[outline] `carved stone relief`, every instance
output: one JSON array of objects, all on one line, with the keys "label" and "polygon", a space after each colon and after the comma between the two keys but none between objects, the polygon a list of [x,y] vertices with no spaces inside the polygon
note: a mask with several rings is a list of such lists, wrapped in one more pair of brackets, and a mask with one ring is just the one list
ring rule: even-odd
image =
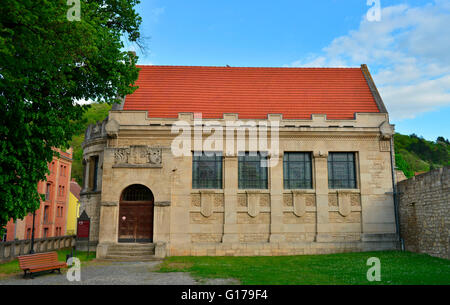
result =
[{"label": "carved stone relief", "polygon": [[201,193],[201,204],[200,211],[202,215],[206,217],[210,217],[213,213],[214,199],[214,194],[206,193]]},{"label": "carved stone relief", "polygon": [[259,214],[260,210],[260,202],[259,204],[260,198],[260,194],[256,193],[247,193],[247,201],[248,213],[251,217],[255,217]]},{"label": "carved stone relief", "polygon": [[341,215],[345,217],[350,215],[352,211],[351,200],[351,193],[343,192],[338,192],[338,210]]},{"label": "carved stone relief", "polygon": [[140,145],[136,146],[131,146],[128,148],[117,148],[114,153],[114,163],[117,165],[144,165],[155,166],[157,167],[162,165],[162,148],[156,148]]},{"label": "carved stone relief", "polygon": [[380,151],[383,152],[389,152],[390,150],[390,141],[381,140],[379,143]]},{"label": "carved stone relief", "polygon": [[294,192],[293,195],[293,200],[294,214],[299,217],[303,217],[306,212],[306,196],[303,194]]}]

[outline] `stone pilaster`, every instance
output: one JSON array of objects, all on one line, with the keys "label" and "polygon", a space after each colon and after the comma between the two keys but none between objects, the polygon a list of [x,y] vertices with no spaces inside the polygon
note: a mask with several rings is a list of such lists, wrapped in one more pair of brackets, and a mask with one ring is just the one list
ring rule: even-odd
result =
[{"label": "stone pilaster", "polygon": [[[358,163],[359,173],[359,181],[357,182],[360,189],[361,203],[361,210],[362,208],[361,217],[361,233],[363,234],[370,233],[370,224],[368,224],[368,220],[371,216],[366,213],[371,210],[370,209],[371,204],[370,199],[371,188],[369,184],[372,179],[368,162],[364,161]],[[364,157],[366,161],[368,157],[364,152],[359,152],[358,155],[360,160]]]},{"label": "stone pilaster", "polygon": [[100,243],[113,243],[117,242],[117,238],[119,213],[119,201],[113,202],[102,202],[100,210],[100,219],[99,234],[98,238]]},{"label": "stone pilaster", "polygon": [[[174,244],[189,244],[191,241],[189,231],[190,233],[190,194],[192,186],[192,157],[178,157],[173,159],[173,164],[177,164],[177,170],[172,172],[170,191],[170,215],[169,219],[176,219],[176,221],[170,221],[170,241]],[[186,253],[182,255],[190,255]]]},{"label": "stone pilaster", "polygon": [[237,223],[237,215],[236,211],[237,207],[238,178],[238,158],[235,156],[224,156],[224,174],[225,172],[224,181],[224,226],[222,243],[235,243],[239,242],[238,230]]},{"label": "stone pilaster", "polygon": [[[275,165],[269,168],[270,182],[270,196],[271,214],[270,237],[270,242],[281,242],[285,240],[283,233],[284,229],[283,228],[283,156],[282,155],[278,156],[271,156],[271,161],[269,164]],[[274,162],[274,158],[278,158],[278,162]]]},{"label": "stone pilaster", "polygon": [[329,234],[328,201],[328,169],[327,163],[328,153],[326,152],[316,151],[318,152],[314,152],[315,185],[316,193],[316,203],[317,213],[316,211],[317,222],[316,241],[320,242],[323,241],[328,241],[330,238]]}]

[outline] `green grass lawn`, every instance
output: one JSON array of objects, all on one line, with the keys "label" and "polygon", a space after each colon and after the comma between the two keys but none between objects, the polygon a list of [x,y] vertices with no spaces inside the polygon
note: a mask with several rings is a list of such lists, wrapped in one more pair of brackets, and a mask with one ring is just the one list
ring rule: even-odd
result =
[{"label": "green grass lawn", "polygon": [[[6,263],[0,263],[0,276],[8,275],[22,272],[19,267],[18,260],[16,259]],[[77,259],[78,257],[82,263],[85,262],[92,260],[96,258],[95,252],[90,252],[89,257],[87,256],[87,252],[83,252],[77,251],[76,255]],[[71,249],[63,249],[57,251],[59,261],[66,261],[66,255],[71,253]]]},{"label": "green grass lawn", "polygon": [[[341,284],[346,285],[384,284],[391,285],[403,284],[407,285],[436,284],[450,285],[450,260],[440,259],[423,254],[395,251],[383,251],[379,252],[348,253],[340,254],[292,256],[264,257],[168,257],[160,267],[159,272],[190,272],[195,278],[233,278],[239,280],[241,284],[252,285],[271,284],[276,285],[281,284],[290,285],[309,284],[314,285],[318,284],[327,285]],[[370,267],[366,265],[369,257],[379,257],[381,264],[381,282],[369,282],[366,277],[367,272]]]}]

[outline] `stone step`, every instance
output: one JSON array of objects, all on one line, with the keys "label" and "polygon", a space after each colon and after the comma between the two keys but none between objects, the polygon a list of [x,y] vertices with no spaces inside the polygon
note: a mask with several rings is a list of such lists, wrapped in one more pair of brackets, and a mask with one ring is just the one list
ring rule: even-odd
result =
[{"label": "stone step", "polygon": [[112,251],[108,251],[108,255],[124,255],[135,256],[150,255],[154,255],[155,253],[155,251],[151,250],[128,250],[130,251],[122,250],[110,250]]},{"label": "stone step", "polygon": [[112,255],[108,254],[104,259],[104,260],[113,261],[132,261],[136,262],[145,261],[158,261],[162,259],[157,258],[153,255],[129,256],[131,255]]},{"label": "stone step", "polygon": [[155,246],[138,247],[130,246],[126,247],[124,246],[118,246],[120,247],[114,246],[109,246],[108,249],[119,250],[134,250],[138,251],[145,250],[150,250],[155,249]]},{"label": "stone step", "polygon": [[126,247],[130,246],[137,247],[148,247],[155,246],[155,244],[153,243],[115,243],[110,245],[112,247]]},{"label": "stone step", "polygon": [[110,245],[108,248],[108,250],[151,250],[155,249],[155,245],[153,244],[133,244],[129,243],[131,244],[118,244]]}]

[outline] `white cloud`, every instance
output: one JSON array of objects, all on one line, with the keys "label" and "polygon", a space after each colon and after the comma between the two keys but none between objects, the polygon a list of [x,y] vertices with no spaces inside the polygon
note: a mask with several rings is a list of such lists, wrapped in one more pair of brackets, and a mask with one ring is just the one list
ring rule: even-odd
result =
[{"label": "white cloud", "polygon": [[450,1],[436,0],[435,2],[419,7],[411,7],[407,5],[399,5],[382,8],[381,22],[369,22],[364,14],[358,30],[351,31],[346,35],[335,39],[319,54],[311,55],[294,62],[288,66],[315,66],[319,67],[328,66],[334,67],[351,66],[358,66],[362,63],[368,64],[379,90],[392,117],[396,119],[411,118],[422,112],[431,111],[450,104]]}]

